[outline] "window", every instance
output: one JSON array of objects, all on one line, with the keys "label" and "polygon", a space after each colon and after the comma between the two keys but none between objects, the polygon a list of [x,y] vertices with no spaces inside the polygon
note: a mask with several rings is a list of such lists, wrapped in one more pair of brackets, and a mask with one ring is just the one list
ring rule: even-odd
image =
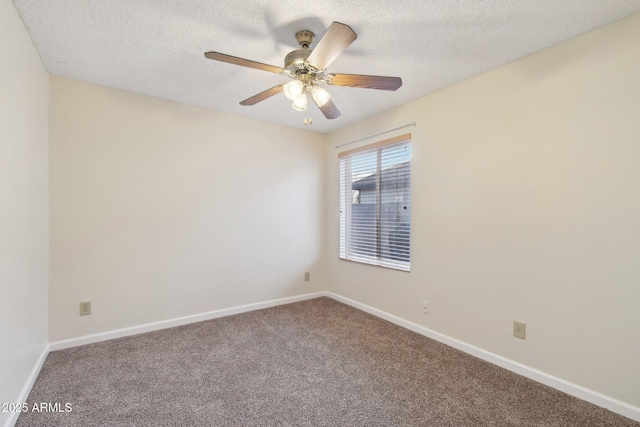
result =
[{"label": "window", "polygon": [[402,270],[410,272],[410,142],[411,134],[402,136],[345,152],[339,154],[340,172],[340,258]]}]

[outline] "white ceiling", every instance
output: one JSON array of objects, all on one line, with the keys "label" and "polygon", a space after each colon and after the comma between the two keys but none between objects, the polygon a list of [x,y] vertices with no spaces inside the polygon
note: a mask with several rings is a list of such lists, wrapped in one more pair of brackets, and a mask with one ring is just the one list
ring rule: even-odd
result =
[{"label": "white ceiling", "polygon": [[[377,0],[332,0],[279,2],[263,0],[13,0],[48,71],[52,74],[294,127],[327,133],[389,109],[591,30],[640,12],[640,0],[402,0],[393,2]],[[285,76],[209,60],[202,55],[207,51],[216,51],[282,67],[285,54],[298,47],[293,34],[306,28],[315,33],[317,42],[333,20],[352,26],[359,38],[329,67],[329,72],[400,76],[404,85],[395,92],[332,86],[328,88],[343,117],[327,121],[313,104],[305,113],[295,111],[281,93],[253,106],[241,106],[238,102],[289,79]],[[302,125],[305,117],[315,119],[311,127]]]}]

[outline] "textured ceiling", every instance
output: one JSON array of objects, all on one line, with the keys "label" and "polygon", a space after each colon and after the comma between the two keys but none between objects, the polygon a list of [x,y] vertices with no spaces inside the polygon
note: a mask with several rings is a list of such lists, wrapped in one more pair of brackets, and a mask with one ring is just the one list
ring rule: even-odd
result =
[{"label": "textured ceiling", "polygon": [[[371,116],[591,30],[640,12],[640,0],[411,0],[394,2],[375,0],[301,0],[286,3],[264,0],[14,0],[15,4],[48,71],[52,74],[285,125],[326,133]],[[281,67],[285,54],[298,47],[293,34],[306,28],[315,33],[317,42],[333,20],[352,26],[359,38],[329,67],[329,72],[400,76],[404,85],[396,92],[329,86],[333,101],[342,113],[342,117],[327,121],[312,103],[306,113],[294,111],[283,95],[277,95],[253,106],[241,106],[238,102],[289,79],[284,76],[209,60],[202,55],[207,51],[216,51]],[[314,117],[313,126],[303,126],[304,117]]]}]

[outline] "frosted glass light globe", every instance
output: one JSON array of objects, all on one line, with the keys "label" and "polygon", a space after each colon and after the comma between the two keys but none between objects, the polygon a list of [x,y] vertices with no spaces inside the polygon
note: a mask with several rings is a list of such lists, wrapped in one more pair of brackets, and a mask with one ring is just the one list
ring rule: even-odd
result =
[{"label": "frosted glass light globe", "polygon": [[289,100],[293,101],[302,93],[304,88],[304,84],[299,80],[295,80],[286,84],[283,89],[284,94]]},{"label": "frosted glass light globe", "polygon": [[307,95],[304,93],[302,93],[296,97],[293,101],[292,106],[295,110],[300,111],[306,111],[307,107]]},{"label": "frosted glass light globe", "polygon": [[327,91],[320,87],[316,85],[315,84],[311,90],[311,94],[316,104],[320,107],[324,106],[330,99],[331,97],[329,93]]}]

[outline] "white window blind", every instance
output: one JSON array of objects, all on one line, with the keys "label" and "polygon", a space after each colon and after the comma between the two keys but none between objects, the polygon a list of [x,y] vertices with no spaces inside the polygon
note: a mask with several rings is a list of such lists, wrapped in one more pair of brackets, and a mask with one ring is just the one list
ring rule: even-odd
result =
[{"label": "white window blind", "polygon": [[340,172],[340,258],[407,271],[410,271],[410,162],[411,158],[410,145],[411,134],[401,136],[345,152],[339,154]]}]

